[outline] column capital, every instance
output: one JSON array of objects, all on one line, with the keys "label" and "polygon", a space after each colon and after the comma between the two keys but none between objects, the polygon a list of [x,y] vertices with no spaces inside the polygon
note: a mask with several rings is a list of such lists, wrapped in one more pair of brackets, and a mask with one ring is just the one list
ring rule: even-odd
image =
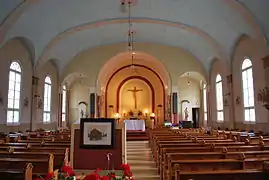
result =
[{"label": "column capital", "polygon": [[172,93],[178,93],[179,92],[178,87],[179,86],[172,86]]},{"label": "column capital", "polygon": [[92,86],[89,88],[90,92],[88,93],[96,93],[96,87],[94,86]]}]

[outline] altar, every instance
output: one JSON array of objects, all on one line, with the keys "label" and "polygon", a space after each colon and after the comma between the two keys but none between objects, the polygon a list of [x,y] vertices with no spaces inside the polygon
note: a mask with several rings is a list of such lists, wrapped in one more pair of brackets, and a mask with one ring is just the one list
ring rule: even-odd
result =
[{"label": "altar", "polygon": [[126,126],[126,130],[129,131],[145,131],[145,120],[140,120],[136,119],[138,120],[124,120],[124,122]]}]

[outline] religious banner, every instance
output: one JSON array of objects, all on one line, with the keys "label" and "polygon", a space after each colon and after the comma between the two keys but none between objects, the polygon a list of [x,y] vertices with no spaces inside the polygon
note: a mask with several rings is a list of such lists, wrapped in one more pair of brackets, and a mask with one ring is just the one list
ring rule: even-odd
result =
[{"label": "religious banner", "polygon": [[96,97],[97,105],[97,117],[100,117],[101,111],[101,101],[100,103],[101,98],[98,94]]},{"label": "religious banner", "polygon": [[173,118],[173,122],[177,122],[177,121],[178,117],[177,119],[178,113],[178,100],[177,93],[175,92],[173,93],[172,94],[172,108]]},{"label": "religious banner", "polygon": [[95,93],[90,93],[90,117],[93,118],[94,118],[95,114]]},{"label": "religious banner", "polygon": [[167,107],[166,114],[166,118],[171,121],[171,117],[172,119],[171,114],[171,105],[172,107],[171,102],[171,95],[168,95],[167,98]]}]

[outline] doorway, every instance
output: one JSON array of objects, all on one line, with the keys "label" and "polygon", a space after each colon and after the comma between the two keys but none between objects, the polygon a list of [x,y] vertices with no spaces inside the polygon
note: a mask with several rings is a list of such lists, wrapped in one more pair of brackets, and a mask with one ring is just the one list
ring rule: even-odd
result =
[{"label": "doorway", "polygon": [[199,126],[199,116],[200,108],[192,108],[192,116],[193,124],[193,128],[198,128]]}]

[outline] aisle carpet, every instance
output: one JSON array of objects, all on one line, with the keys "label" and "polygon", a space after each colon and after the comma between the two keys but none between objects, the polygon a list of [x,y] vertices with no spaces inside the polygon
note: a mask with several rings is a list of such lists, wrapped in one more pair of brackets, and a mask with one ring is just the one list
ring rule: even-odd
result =
[{"label": "aisle carpet", "polygon": [[148,138],[147,131],[127,131],[127,141],[139,141],[148,140]]}]

